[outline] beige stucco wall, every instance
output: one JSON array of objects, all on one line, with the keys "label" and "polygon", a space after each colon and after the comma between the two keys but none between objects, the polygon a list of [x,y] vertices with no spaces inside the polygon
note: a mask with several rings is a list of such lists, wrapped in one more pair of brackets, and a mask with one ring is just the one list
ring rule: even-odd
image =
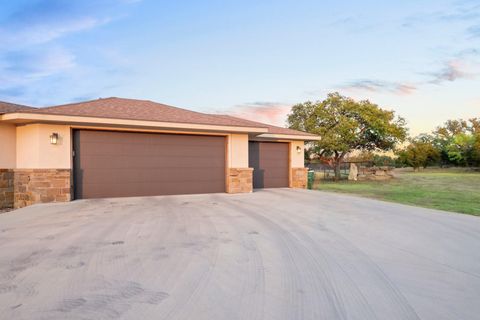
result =
[{"label": "beige stucco wall", "polygon": [[[26,169],[71,169],[71,146],[70,127],[65,125],[37,124],[17,126],[16,135],[17,147],[16,154],[17,168]],[[59,139],[58,144],[54,145],[50,144],[50,135],[53,133],[59,133]]]},{"label": "beige stucco wall", "polygon": [[228,168],[248,168],[248,134],[232,134],[228,136],[229,141],[228,142]]},{"label": "beige stucco wall", "polygon": [[[290,146],[290,155],[291,167],[294,168],[303,168],[304,166],[304,141],[291,141]],[[301,151],[299,154],[297,151],[297,146],[301,146]]]},{"label": "beige stucco wall", "polygon": [[14,125],[10,124],[4,124],[0,123],[0,169],[14,169],[16,166],[16,129]]},{"label": "beige stucco wall", "polygon": [[[0,154],[0,165],[7,161],[12,169],[15,167],[15,154],[16,156],[16,168],[32,169],[36,168],[43,169],[71,169],[71,126],[67,125],[37,124],[17,126],[15,134],[15,127],[11,125],[0,127],[0,137],[9,137],[9,142],[8,147],[10,151],[8,158]],[[228,154],[228,168],[248,168],[248,134],[227,134],[228,144],[227,152]],[[295,168],[304,167],[304,157],[303,153],[304,145],[304,141],[290,141],[290,155],[291,167]],[[50,144],[50,135],[55,132],[59,134],[59,143],[55,145]],[[302,152],[298,153],[296,149],[298,145],[302,148]],[[15,150],[15,136],[16,134],[16,153]]]},{"label": "beige stucco wall", "polygon": [[[23,168],[27,169],[38,168],[54,168],[58,169],[67,168],[71,168],[71,157],[70,153],[71,147],[71,127],[67,125],[32,124],[30,125],[18,126],[16,132],[16,143],[17,141],[16,160],[17,168]],[[227,136],[228,142],[228,168],[248,168],[248,134],[230,134]],[[50,144],[50,135],[55,132],[59,134],[59,143],[55,145]]]}]

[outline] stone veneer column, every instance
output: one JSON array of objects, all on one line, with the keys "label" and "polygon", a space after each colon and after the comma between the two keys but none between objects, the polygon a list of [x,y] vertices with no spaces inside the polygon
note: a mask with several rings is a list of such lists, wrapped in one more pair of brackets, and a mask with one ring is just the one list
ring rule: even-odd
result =
[{"label": "stone veneer column", "polygon": [[19,208],[38,203],[59,202],[66,202],[71,200],[71,186],[70,182],[71,178],[71,169],[14,169],[14,208]]},{"label": "stone veneer column", "polygon": [[303,189],[307,188],[308,169],[306,168],[292,168],[291,171],[291,188],[303,188]]},{"label": "stone veneer column", "polygon": [[13,169],[0,169],[0,209],[14,208],[14,173]]},{"label": "stone veneer column", "polygon": [[248,193],[253,191],[253,168],[230,168],[228,174],[227,193]]}]

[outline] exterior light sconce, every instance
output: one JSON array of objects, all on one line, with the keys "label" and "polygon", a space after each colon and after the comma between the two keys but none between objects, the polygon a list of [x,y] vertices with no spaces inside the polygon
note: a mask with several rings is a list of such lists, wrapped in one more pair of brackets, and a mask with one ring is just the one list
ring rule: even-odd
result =
[{"label": "exterior light sconce", "polygon": [[297,145],[296,150],[299,155],[302,151],[302,148],[299,146],[298,147]]},{"label": "exterior light sconce", "polygon": [[58,133],[52,133],[50,136],[50,143],[53,145],[57,145],[58,143],[59,137]]}]

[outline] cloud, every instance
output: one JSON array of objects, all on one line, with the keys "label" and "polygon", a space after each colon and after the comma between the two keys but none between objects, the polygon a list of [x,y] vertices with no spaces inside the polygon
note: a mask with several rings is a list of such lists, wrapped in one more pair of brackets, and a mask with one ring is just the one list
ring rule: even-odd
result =
[{"label": "cloud", "polygon": [[480,5],[474,5],[464,4],[458,6],[451,12],[446,12],[440,13],[435,17],[441,21],[453,22],[462,21],[477,21],[480,16]]},{"label": "cloud", "polygon": [[[64,84],[66,79],[76,67],[75,56],[67,50],[61,47],[54,47],[38,51],[32,50],[16,51],[10,52],[2,56],[0,60],[0,100],[12,101],[16,101],[29,104],[37,100],[36,96],[40,94],[41,86],[38,84],[48,83],[49,87],[58,88],[58,84]],[[49,92],[48,96],[51,100],[53,92]],[[25,98],[30,95],[30,99]]]},{"label": "cloud", "polygon": [[87,8],[80,6],[73,1],[43,0],[23,7],[10,15],[0,26],[0,44],[1,48],[17,49],[50,42],[71,33],[87,30],[108,22],[110,18],[104,17],[96,17],[88,13]]},{"label": "cloud", "polygon": [[42,52],[23,51],[21,52],[11,52],[7,54],[5,59],[8,64],[4,69],[4,71],[8,72],[28,74],[37,74],[41,76],[45,76],[71,68],[75,65],[75,56],[71,53],[63,48],[59,47],[55,47]]},{"label": "cloud", "polygon": [[15,87],[33,80],[44,78],[67,70],[75,67],[75,57],[72,53],[61,47],[55,47],[40,51],[14,51],[6,54],[1,58],[2,64],[0,67],[1,74],[0,79],[0,85],[7,87],[11,86]]},{"label": "cloud", "polygon": [[452,82],[461,79],[471,79],[475,77],[475,74],[468,69],[471,69],[467,67],[467,62],[463,60],[458,59],[456,60],[447,61],[445,64],[438,72],[434,72],[430,74],[433,78],[429,83],[436,84],[440,84],[446,82]]},{"label": "cloud", "polygon": [[428,79],[413,83],[389,81],[370,79],[363,79],[351,81],[336,88],[349,91],[358,92],[383,93],[389,93],[403,96],[413,94],[417,90],[424,86],[433,84],[438,85],[448,82],[452,82],[463,79],[474,79],[480,72],[480,63],[475,59],[480,56],[480,50],[473,48],[469,48],[461,51],[454,55],[453,58],[443,63],[440,68],[436,71],[419,74],[428,76]]},{"label": "cloud", "polygon": [[480,24],[477,23],[480,19],[480,5],[476,2],[466,2],[459,6],[458,6],[455,12],[441,15],[439,18],[440,21],[447,22],[462,22],[465,24],[469,24],[473,23],[473,25],[468,26],[466,29],[466,34],[468,38],[473,38],[480,37]]},{"label": "cloud", "polygon": [[47,43],[71,34],[92,29],[106,24],[114,20],[116,15],[125,15],[122,13],[118,14],[117,10],[141,1],[135,0],[113,0],[93,1],[89,0],[79,1],[45,0],[30,2],[9,15],[0,25],[0,48],[24,48],[29,46]]},{"label": "cloud", "polygon": [[429,11],[423,12],[408,16],[404,19],[403,24],[406,27],[411,27],[419,25],[428,25],[432,23],[457,22],[464,22],[477,21],[480,16],[480,5],[477,3],[460,2],[453,6],[443,10]]},{"label": "cloud", "polygon": [[8,28],[0,29],[0,45],[7,47],[21,48],[33,45],[47,43],[61,37],[71,33],[91,29],[107,22],[107,19],[101,20],[90,17],[83,17],[75,20],[59,22],[61,21],[40,23],[36,25],[30,25],[19,28],[14,31]]},{"label": "cloud", "polygon": [[437,24],[444,25],[447,27],[453,26],[452,30],[456,30],[456,26],[460,25],[463,30],[461,36],[465,36],[468,38],[480,37],[480,26],[478,22],[480,19],[480,6],[476,0],[474,1],[460,1],[444,10],[422,12],[422,13],[409,16],[403,19],[402,26],[407,28],[426,27],[424,26],[430,27]]},{"label": "cloud", "polygon": [[407,83],[393,82],[378,80],[361,79],[350,82],[345,85],[341,86],[341,88],[350,91],[364,91],[380,93],[384,92],[391,93],[398,95],[409,95],[414,93],[418,89],[415,85]]},{"label": "cloud", "polygon": [[455,55],[456,59],[466,59],[478,57],[480,56],[480,50],[475,48],[468,48],[459,52]]},{"label": "cloud", "polygon": [[261,122],[274,125],[285,126],[286,116],[290,111],[291,105],[283,103],[277,102],[253,102],[234,106],[228,109],[227,111],[223,110],[217,113],[226,113],[229,115],[235,116],[247,119],[253,121]]},{"label": "cloud", "polygon": [[[76,59],[75,47],[69,48],[67,42],[63,41],[65,37],[78,33],[92,30],[128,14],[127,10],[135,3],[140,1],[122,0],[87,0],[77,1],[55,0],[33,0],[17,4],[15,11],[3,13],[0,23],[0,100],[13,98],[18,101],[30,102],[24,100],[38,101],[43,94],[45,100],[51,101],[62,95],[89,95],[93,91],[89,82],[78,82],[84,78],[99,79],[103,75],[111,70],[121,70],[119,58],[113,59],[104,56],[99,48],[91,49],[97,51],[96,59],[91,61]],[[114,77],[108,74],[108,84],[114,83],[118,77]],[[78,64],[83,61],[83,66]]]}]

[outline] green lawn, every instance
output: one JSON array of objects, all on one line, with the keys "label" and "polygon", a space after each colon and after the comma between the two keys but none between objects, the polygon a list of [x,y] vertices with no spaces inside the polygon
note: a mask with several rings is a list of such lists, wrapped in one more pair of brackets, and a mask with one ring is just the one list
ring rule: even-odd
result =
[{"label": "green lawn", "polygon": [[322,181],[315,185],[315,189],[326,191],[349,193],[367,197],[406,204],[462,213],[480,216],[480,173],[473,173],[450,169],[448,170],[432,170],[416,173],[410,172],[398,173],[398,177],[389,181],[349,182],[350,181],[334,182]]}]

